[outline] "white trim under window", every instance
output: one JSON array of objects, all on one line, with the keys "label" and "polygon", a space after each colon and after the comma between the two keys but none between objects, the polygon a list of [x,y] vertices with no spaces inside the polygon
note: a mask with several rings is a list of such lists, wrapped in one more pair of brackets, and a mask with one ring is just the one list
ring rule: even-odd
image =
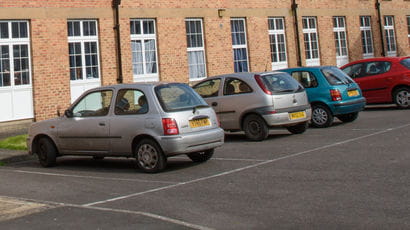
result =
[{"label": "white trim under window", "polygon": [[269,17],[268,20],[268,31],[270,44],[271,60],[271,66],[272,70],[282,69],[288,67],[287,57],[286,44],[285,28],[284,17]]},{"label": "white trim under window", "polygon": [[348,57],[347,38],[345,18],[346,17],[336,16],[334,17],[333,18],[333,30],[335,39],[336,57],[336,62],[338,67],[342,66],[348,63]]},{"label": "white trim under window", "polygon": [[87,19],[85,20],[68,20],[67,23],[68,34],[69,56],[70,77],[71,87],[71,100],[72,102],[78,98],[84,91],[95,87],[100,86],[100,64],[98,34],[98,25],[97,20]]},{"label": "white trim under window", "polygon": [[316,66],[320,65],[319,46],[318,37],[317,26],[317,22],[316,17],[302,17],[303,30],[304,40],[305,54],[306,62],[306,66]]},{"label": "white trim under window", "polygon": [[231,18],[231,30],[232,44],[234,64],[234,72],[249,72],[248,57],[247,44],[246,23],[245,18]]},{"label": "white trim under window", "polygon": [[384,29],[386,42],[387,50],[387,56],[397,56],[397,50],[395,37],[394,24],[394,17],[392,16],[385,16],[384,19]]},{"label": "white trim under window", "polygon": [[189,70],[189,80],[198,80],[206,78],[206,65],[204,41],[203,32],[203,20],[196,18],[190,18],[185,20],[186,27],[187,45],[188,60]]},{"label": "white trim under window", "polygon": [[132,19],[130,23],[131,38],[132,60],[134,82],[155,81],[159,80],[158,68],[158,64],[156,32],[156,26],[155,19]]},{"label": "white trim under window", "polygon": [[364,58],[373,58],[374,56],[373,38],[371,26],[371,17],[369,16],[360,16],[360,27],[362,43],[363,57]]}]

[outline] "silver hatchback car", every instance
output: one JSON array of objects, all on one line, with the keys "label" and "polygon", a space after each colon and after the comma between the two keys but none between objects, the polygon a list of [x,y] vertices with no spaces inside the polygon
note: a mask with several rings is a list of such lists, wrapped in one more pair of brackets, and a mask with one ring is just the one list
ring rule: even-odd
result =
[{"label": "silver hatchback car", "polygon": [[37,154],[41,165],[45,167],[53,166],[56,162],[56,157],[67,155],[87,155],[99,159],[106,157],[136,157],[138,166],[145,172],[158,172],[165,168],[167,161],[167,157],[185,153],[193,162],[204,162],[211,158],[215,148],[221,146],[224,142],[224,132],[219,126],[216,114],[196,92],[186,84],[178,83],[143,83],[141,84],[123,84],[96,88],[86,92],[65,111],[64,115],[57,118],[34,123],[30,128],[27,143],[30,154]]},{"label": "silver hatchback car", "polygon": [[243,130],[245,134],[250,140],[259,141],[266,139],[269,133],[269,128],[278,127],[285,127],[292,133],[297,134],[302,133],[307,129],[308,123],[311,117],[311,108],[309,104],[305,90],[302,86],[287,73],[279,72],[264,72],[260,73],[236,73],[210,77],[192,86],[206,101],[210,105],[214,108],[218,116],[223,129],[229,131],[238,131]]}]

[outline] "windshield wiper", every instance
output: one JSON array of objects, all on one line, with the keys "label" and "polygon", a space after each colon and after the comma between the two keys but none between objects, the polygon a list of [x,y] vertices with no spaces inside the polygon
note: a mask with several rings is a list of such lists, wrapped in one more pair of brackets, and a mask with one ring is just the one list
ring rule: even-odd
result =
[{"label": "windshield wiper", "polygon": [[195,113],[197,109],[202,108],[207,108],[210,106],[208,105],[196,105],[198,106],[194,106],[193,109],[193,113]]}]

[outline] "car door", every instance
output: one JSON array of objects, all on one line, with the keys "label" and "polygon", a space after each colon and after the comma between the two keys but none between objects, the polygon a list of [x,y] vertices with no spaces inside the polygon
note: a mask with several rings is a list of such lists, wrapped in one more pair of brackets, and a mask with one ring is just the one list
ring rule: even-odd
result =
[{"label": "car door", "polygon": [[94,91],[87,94],[80,98],[76,104],[71,109],[67,110],[58,127],[58,139],[60,150],[63,154],[67,153],[72,154],[103,154],[109,152],[110,143],[109,138],[109,134],[110,120],[108,115],[110,108],[113,93],[112,90],[102,90],[100,91]]}]

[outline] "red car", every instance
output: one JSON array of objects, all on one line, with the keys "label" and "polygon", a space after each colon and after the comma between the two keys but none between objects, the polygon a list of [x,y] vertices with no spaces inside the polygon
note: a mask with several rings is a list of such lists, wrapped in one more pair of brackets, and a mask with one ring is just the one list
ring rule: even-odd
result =
[{"label": "red car", "polygon": [[341,69],[358,83],[364,96],[369,104],[380,103],[395,103],[400,108],[410,108],[410,57],[381,57],[377,58],[365,59],[352,62],[341,67]]}]

